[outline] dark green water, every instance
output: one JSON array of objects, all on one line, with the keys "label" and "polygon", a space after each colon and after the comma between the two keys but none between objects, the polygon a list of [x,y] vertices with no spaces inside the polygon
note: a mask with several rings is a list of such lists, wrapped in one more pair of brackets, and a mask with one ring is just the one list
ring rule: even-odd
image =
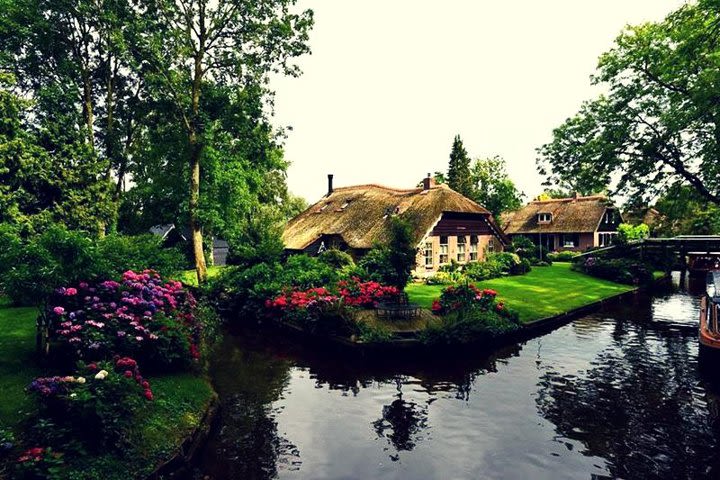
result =
[{"label": "dark green water", "polygon": [[720,386],[699,372],[696,326],[699,298],[681,292],[634,300],[579,319],[544,336],[492,352],[375,362],[370,359],[348,359],[280,338],[262,339],[245,333],[227,337],[211,370],[223,406],[219,425],[197,464],[197,477],[213,479],[500,479],[675,479],[720,478],[720,424],[718,413]]}]

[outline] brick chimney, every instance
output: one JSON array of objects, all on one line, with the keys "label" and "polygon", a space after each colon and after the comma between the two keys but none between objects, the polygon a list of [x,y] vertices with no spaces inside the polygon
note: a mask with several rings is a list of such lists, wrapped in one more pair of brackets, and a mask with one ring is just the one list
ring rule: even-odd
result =
[{"label": "brick chimney", "polygon": [[436,186],[436,182],[435,182],[434,178],[432,178],[430,173],[428,173],[426,178],[423,179],[423,190],[428,190]]},{"label": "brick chimney", "polygon": [[330,196],[333,192],[333,174],[329,174],[327,175],[328,179],[328,189],[327,196]]}]

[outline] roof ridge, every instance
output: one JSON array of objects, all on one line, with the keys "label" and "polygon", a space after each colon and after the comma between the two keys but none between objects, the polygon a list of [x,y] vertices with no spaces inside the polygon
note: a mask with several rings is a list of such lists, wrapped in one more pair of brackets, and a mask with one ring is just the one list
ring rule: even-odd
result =
[{"label": "roof ridge", "polygon": [[606,200],[609,198],[604,195],[592,195],[588,196],[582,196],[575,198],[576,197],[556,198],[544,200],[534,200],[529,203],[538,204],[560,202],[585,201],[594,200]]}]

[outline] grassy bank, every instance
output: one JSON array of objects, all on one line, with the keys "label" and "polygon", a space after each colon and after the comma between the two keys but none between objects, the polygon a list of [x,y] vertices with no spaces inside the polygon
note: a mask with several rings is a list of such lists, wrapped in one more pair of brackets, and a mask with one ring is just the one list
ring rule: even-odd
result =
[{"label": "grassy bank", "polygon": [[[498,291],[498,299],[506,303],[508,307],[518,312],[521,321],[526,322],[559,314],[632,289],[633,287],[599,279],[571,270],[569,263],[556,263],[548,267],[535,267],[527,275],[504,277],[478,282],[477,287],[492,289]],[[430,308],[432,301],[440,296],[443,286],[418,284],[411,284],[406,289],[411,302],[417,303],[426,308]]]},{"label": "grassy bank", "polygon": [[[67,478],[115,480],[134,478],[142,478],[152,472],[156,466],[172,456],[184,440],[200,423],[206,409],[214,394],[209,382],[204,377],[188,373],[149,377],[155,397],[154,402],[149,402],[131,435],[131,447],[122,457],[111,454],[73,459],[68,458]],[[3,396],[0,405],[0,428],[14,430],[22,443],[22,420],[33,413],[35,406],[24,389],[35,377],[63,373],[44,368],[35,353],[35,322],[37,308],[12,308],[5,299],[0,298],[0,390]],[[0,464],[0,478],[3,469]]]},{"label": "grassy bank", "polygon": [[[183,271],[176,275],[175,274],[175,279],[185,284],[185,285],[196,286],[198,285],[197,278],[196,270],[192,269]],[[212,266],[208,268],[208,278],[211,278],[219,274],[224,267],[220,266]]]}]

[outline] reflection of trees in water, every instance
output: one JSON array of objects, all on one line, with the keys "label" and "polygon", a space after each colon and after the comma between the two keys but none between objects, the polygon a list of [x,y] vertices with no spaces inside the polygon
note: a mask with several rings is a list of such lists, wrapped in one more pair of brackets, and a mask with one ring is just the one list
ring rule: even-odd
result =
[{"label": "reflection of trees in water", "polygon": [[720,471],[720,465],[716,456],[717,438],[720,433],[708,414],[707,406],[699,388],[695,360],[689,349],[696,340],[694,336],[670,331],[651,331],[631,323],[617,321],[612,335],[613,343],[600,354],[586,373],[579,378],[549,369],[541,378],[537,403],[540,414],[555,424],[560,435],[585,443],[586,454],[606,458],[612,475],[629,478],[705,478]]},{"label": "reflection of trees in water", "polygon": [[292,363],[265,353],[239,348],[228,338],[216,354],[212,369],[214,384],[222,400],[218,430],[205,447],[201,461],[203,466],[202,479],[206,475],[212,480],[226,479],[263,480],[277,477],[279,468],[298,469],[300,464],[300,452],[291,442],[278,434],[278,425],[270,404],[279,399],[288,382]]},{"label": "reflection of trees in water", "polygon": [[[372,423],[378,436],[386,438],[396,451],[409,451],[413,449],[421,438],[422,433],[428,426],[427,418],[428,414],[428,406],[423,406],[411,401],[403,400],[402,387],[404,381],[403,377],[397,377],[396,382],[398,393],[395,399],[388,405],[383,406],[381,418]],[[390,456],[395,460],[398,458]]]}]

